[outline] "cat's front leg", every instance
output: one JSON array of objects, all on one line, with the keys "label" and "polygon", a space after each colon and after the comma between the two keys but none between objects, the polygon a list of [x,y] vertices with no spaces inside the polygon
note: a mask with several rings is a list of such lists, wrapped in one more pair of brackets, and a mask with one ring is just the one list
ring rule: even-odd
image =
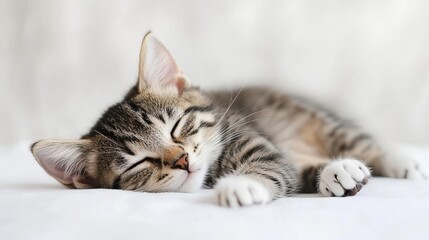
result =
[{"label": "cat's front leg", "polygon": [[298,183],[297,173],[294,167],[276,147],[272,143],[262,136],[255,134],[250,134],[233,142],[225,148],[221,158],[214,166],[213,172],[219,173],[214,185],[218,202],[221,206],[230,207],[239,207],[252,205],[265,204],[273,200],[290,194],[296,191]]},{"label": "cat's front leg", "polygon": [[319,182],[319,190],[321,194],[328,197],[331,196],[335,197],[350,196],[356,195],[368,181],[371,176],[370,170],[364,164],[364,163],[358,160],[350,158],[340,159],[333,161],[328,164],[324,168],[321,172]]}]

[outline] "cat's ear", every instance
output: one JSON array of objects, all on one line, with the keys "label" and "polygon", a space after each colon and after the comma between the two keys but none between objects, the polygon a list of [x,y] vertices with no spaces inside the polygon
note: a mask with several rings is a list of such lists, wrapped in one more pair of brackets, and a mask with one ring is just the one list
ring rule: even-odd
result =
[{"label": "cat's ear", "polygon": [[91,143],[91,140],[42,140],[35,143],[31,146],[31,150],[36,160],[47,173],[61,183],[71,188],[88,188],[93,187],[92,179],[88,174]]},{"label": "cat's ear", "polygon": [[139,65],[138,88],[139,94],[147,88],[152,88],[163,91],[167,90],[180,95],[186,86],[186,78],[182,71],[177,64],[172,55],[164,45],[159,40],[155,38],[153,34],[149,31],[145,36],[142,42],[140,53]]}]

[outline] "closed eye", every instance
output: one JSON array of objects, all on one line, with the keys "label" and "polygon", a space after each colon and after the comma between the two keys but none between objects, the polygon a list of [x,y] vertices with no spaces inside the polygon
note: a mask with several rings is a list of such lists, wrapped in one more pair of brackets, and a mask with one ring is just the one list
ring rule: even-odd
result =
[{"label": "closed eye", "polygon": [[215,122],[201,122],[199,127],[198,128],[208,127],[212,127],[215,126]]},{"label": "closed eye", "polygon": [[128,172],[135,168],[141,164],[145,162],[150,162],[157,165],[160,165],[161,161],[162,160],[154,158],[148,157],[146,157],[141,160],[134,163],[125,170],[115,178],[113,185],[113,189],[117,189],[121,188],[119,186],[122,176]]},{"label": "closed eye", "polygon": [[177,127],[181,120],[182,120],[183,116],[175,123],[175,124],[172,129],[170,134],[172,139],[174,140],[172,141],[176,141],[176,139],[174,135],[174,133]]},{"label": "closed eye", "polygon": [[201,122],[198,128],[194,130],[187,134],[187,136],[191,136],[198,133],[201,128],[207,128],[212,127],[216,124],[213,122]]},{"label": "closed eye", "polygon": [[208,112],[213,110],[213,106],[211,105],[207,105],[209,106],[192,106],[183,111],[185,112],[184,113],[182,117],[177,121],[172,130],[171,134],[173,137],[173,134],[177,126],[184,116],[185,116],[191,113],[198,112]]},{"label": "closed eye", "polygon": [[127,168],[122,174],[123,174],[131,170],[141,164],[154,158],[146,157],[145,158],[141,160],[136,162]]}]

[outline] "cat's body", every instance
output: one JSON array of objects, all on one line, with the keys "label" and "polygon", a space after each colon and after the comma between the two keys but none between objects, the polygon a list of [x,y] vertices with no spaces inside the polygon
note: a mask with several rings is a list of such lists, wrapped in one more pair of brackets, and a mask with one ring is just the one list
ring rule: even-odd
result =
[{"label": "cat's body", "polygon": [[412,159],[391,158],[370,136],[351,123],[316,105],[302,99],[264,88],[247,88],[232,92],[205,92],[188,84],[185,77],[166,48],[149,33],[143,40],[138,83],[127,95],[123,101],[109,108],[90,131],[80,140],[42,140],[31,146],[35,158],[48,173],[63,184],[73,188],[110,188],[152,192],[169,191],[192,192],[202,187],[215,187],[220,205],[233,207],[263,203],[300,191],[311,192],[319,191],[326,196],[343,196],[356,195],[371,175],[368,165],[375,175],[404,178],[427,178],[428,170]]},{"label": "cat's body", "polygon": [[[384,158],[384,153],[371,136],[365,133],[352,123],[343,119],[326,109],[299,97],[286,95],[285,93],[266,88],[246,88],[231,92],[217,92],[208,94],[212,99],[226,114],[221,124],[225,125],[224,138],[231,139],[223,148],[222,154],[217,163],[211,166],[206,182],[209,188],[215,186],[217,181],[226,175],[255,174],[268,175],[273,184],[275,198],[287,195],[294,192],[316,192],[319,188],[319,172],[334,159],[343,160],[345,164],[350,165],[349,170],[353,168],[358,172],[352,181],[347,182],[348,186],[342,189],[337,189],[335,194],[326,185],[321,192],[328,196],[332,195],[339,196],[355,195],[367,181],[370,173],[366,166],[352,159],[360,159],[372,168],[377,175],[381,174],[380,164]],[[334,177],[343,173],[342,169],[332,169],[333,173],[323,180],[326,184],[331,184],[338,180]]]}]

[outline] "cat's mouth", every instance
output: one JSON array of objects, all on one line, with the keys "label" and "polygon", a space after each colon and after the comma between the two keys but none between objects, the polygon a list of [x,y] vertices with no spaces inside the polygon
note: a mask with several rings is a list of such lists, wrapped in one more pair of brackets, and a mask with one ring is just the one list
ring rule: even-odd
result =
[{"label": "cat's mouth", "polygon": [[192,174],[197,172],[201,170],[201,167],[194,167],[196,168],[189,167],[188,172],[188,174]]},{"label": "cat's mouth", "polygon": [[195,162],[189,166],[187,170],[188,170],[188,174],[190,174],[200,171],[202,167],[201,168],[201,164],[199,164]]},{"label": "cat's mouth", "polygon": [[192,178],[192,176],[196,175],[200,170],[202,168],[200,168],[193,170],[189,169],[187,173],[187,175],[184,182],[185,182],[190,178]]},{"label": "cat's mouth", "polygon": [[200,174],[205,171],[203,171],[201,166],[197,167],[199,168],[191,168],[191,166],[183,179],[183,181],[178,189],[182,192],[193,192],[200,188],[204,174]]}]

